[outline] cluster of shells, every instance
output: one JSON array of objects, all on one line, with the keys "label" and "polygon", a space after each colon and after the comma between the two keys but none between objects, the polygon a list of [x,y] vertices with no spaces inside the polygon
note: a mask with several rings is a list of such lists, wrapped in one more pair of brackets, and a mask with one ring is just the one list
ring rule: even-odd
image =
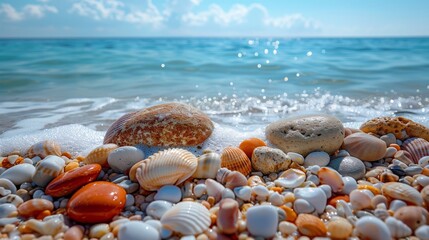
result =
[{"label": "cluster of shells", "polygon": [[[16,152],[0,158],[0,238],[13,239],[142,239],[219,239],[307,239],[316,237],[338,239],[429,239],[429,142],[423,138],[409,137],[398,138],[392,133],[381,135],[364,133],[354,129],[347,129],[343,146],[333,156],[320,150],[305,156],[293,152],[285,153],[256,138],[246,139],[238,146],[230,146],[217,153],[206,149],[200,157],[180,148],[167,149],[146,157],[141,149],[131,146],[118,147],[114,144],[105,144],[93,150],[86,156],[72,156],[55,143],[49,140],[34,144],[23,157]],[[92,190],[84,191],[96,183],[119,196],[115,200],[102,196],[97,200],[91,200]],[[113,206],[105,212],[111,216],[98,215],[105,204]],[[92,207],[80,213],[79,204],[88,204]],[[339,160],[347,162],[339,167],[335,163]],[[259,164],[270,159],[274,164]],[[348,164],[348,160],[359,164]]]}]

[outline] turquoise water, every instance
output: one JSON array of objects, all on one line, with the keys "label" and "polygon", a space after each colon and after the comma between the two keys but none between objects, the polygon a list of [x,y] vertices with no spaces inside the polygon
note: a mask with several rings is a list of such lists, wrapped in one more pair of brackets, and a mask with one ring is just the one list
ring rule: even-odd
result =
[{"label": "turquoise water", "polygon": [[334,115],[341,119],[346,126],[357,127],[363,122],[373,117],[382,116],[402,115],[429,126],[429,38],[352,38],[312,39],[194,38],[147,38],[137,39],[0,39],[0,147],[12,138],[25,138],[30,141],[40,137],[37,133],[53,129],[58,132],[94,132],[87,140],[96,142],[112,122],[124,113],[162,102],[181,101],[195,106],[207,113],[220,128],[232,128],[242,132],[261,133],[263,128],[272,121],[295,114],[322,112]]}]

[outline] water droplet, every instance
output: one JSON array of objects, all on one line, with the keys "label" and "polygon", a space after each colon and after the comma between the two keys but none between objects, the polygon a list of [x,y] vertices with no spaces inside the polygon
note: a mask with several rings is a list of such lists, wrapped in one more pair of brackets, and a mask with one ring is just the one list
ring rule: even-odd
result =
[{"label": "water droplet", "polygon": [[269,64],[271,62],[268,60],[266,60],[266,64]]},{"label": "water droplet", "polygon": [[284,77],[284,81],[287,82],[289,80],[288,77]]},{"label": "water droplet", "polygon": [[262,68],[260,67],[263,65],[259,64],[257,66],[258,68]]},{"label": "water droplet", "polygon": [[276,49],[274,49],[273,52],[274,56],[275,55],[278,53]]},{"label": "water droplet", "polygon": [[308,51],[306,55],[309,57],[313,55],[312,51]]},{"label": "water droplet", "polygon": [[242,53],[238,53],[237,55],[240,59],[242,57]]},{"label": "water droplet", "polygon": [[264,51],[264,54],[268,54],[269,52],[268,48],[267,50],[266,48]]},{"label": "water droplet", "polygon": [[271,83],[272,83],[272,79],[269,79],[268,82]]},{"label": "water droplet", "polygon": [[165,66],[165,64],[161,64],[161,67],[164,68]]}]

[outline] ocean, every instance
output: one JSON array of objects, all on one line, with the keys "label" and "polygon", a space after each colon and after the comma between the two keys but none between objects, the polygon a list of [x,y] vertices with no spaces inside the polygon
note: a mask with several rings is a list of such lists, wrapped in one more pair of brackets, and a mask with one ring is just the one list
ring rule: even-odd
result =
[{"label": "ocean", "polygon": [[404,116],[429,127],[429,38],[305,38],[301,39],[235,38],[108,38],[102,39],[0,39],[0,155],[14,150],[23,151],[38,140],[53,139],[74,154],[82,154],[101,144],[105,132],[112,122],[126,113],[164,102],[180,101],[195,106],[209,115],[217,128],[205,147],[220,149],[223,145],[236,145],[246,137],[254,136],[264,138],[264,128],[273,121],[299,114],[325,113],[336,116],[348,127],[358,128],[363,122],[378,116]]}]

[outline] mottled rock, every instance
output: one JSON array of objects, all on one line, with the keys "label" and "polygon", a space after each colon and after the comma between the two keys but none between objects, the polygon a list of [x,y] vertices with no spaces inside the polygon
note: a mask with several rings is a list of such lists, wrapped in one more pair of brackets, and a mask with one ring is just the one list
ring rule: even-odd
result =
[{"label": "mottled rock", "polygon": [[265,174],[273,173],[282,171],[286,170],[289,166],[291,162],[290,157],[285,153],[282,150],[268,147],[258,147],[254,149],[251,161],[253,169],[260,171]]}]

